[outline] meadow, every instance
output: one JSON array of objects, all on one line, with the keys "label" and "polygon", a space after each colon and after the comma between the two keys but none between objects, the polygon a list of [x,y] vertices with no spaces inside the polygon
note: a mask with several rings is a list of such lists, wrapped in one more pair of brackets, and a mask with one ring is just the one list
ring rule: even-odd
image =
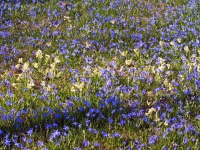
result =
[{"label": "meadow", "polygon": [[13,0],[0,2],[0,149],[47,150],[136,150],[200,150],[200,11],[200,2],[196,0],[69,0],[65,1],[55,0],[46,1],[42,0]]}]

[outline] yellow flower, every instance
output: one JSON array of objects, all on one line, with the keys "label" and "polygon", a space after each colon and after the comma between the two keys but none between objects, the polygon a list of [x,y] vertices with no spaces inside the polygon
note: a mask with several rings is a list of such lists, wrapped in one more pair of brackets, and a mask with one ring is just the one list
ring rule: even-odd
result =
[{"label": "yellow flower", "polygon": [[169,125],[165,119],[164,125],[167,126]]},{"label": "yellow flower", "polygon": [[41,81],[41,86],[43,86],[44,87],[46,83],[44,82],[46,81]]},{"label": "yellow flower", "polygon": [[187,46],[185,46],[184,49],[186,52],[189,52],[189,47]]},{"label": "yellow flower", "polygon": [[23,65],[22,70],[24,71],[28,71],[29,69],[29,62],[25,62]]},{"label": "yellow flower", "polygon": [[16,83],[12,83],[11,85],[15,88],[17,88],[18,87]]},{"label": "yellow flower", "polygon": [[59,63],[60,61],[58,56],[57,55],[54,59],[55,64]]},{"label": "yellow flower", "polygon": [[92,45],[90,43],[89,44],[87,40],[86,43],[86,48],[90,48]]},{"label": "yellow flower", "polygon": [[55,70],[56,63],[55,65],[55,63],[51,63],[53,64],[50,64],[51,68],[51,70]]},{"label": "yellow flower", "polygon": [[83,82],[80,84],[75,84],[76,87],[81,91],[82,91],[83,87],[84,89],[85,83]]},{"label": "yellow flower", "polygon": [[138,49],[134,49],[134,52],[138,55],[139,54],[139,50]]},{"label": "yellow flower", "polygon": [[51,46],[51,42],[49,42],[45,44],[49,47]]},{"label": "yellow flower", "polygon": [[33,65],[35,68],[38,68],[38,63],[34,62]]},{"label": "yellow flower", "polygon": [[16,80],[19,81],[21,81],[19,80],[23,78],[23,74],[19,74]]},{"label": "yellow flower", "polygon": [[44,85],[43,87],[45,90],[50,92],[52,88],[51,87],[49,84],[45,87]]},{"label": "yellow flower", "polygon": [[56,76],[57,78],[61,77],[62,73],[63,72],[58,72]]},{"label": "yellow flower", "polygon": [[172,42],[171,40],[170,45],[174,46],[175,44],[173,40]]},{"label": "yellow flower", "polygon": [[110,22],[111,24],[115,24],[115,20],[111,20]]},{"label": "yellow flower", "polygon": [[160,46],[164,46],[164,41],[161,41],[159,42]]},{"label": "yellow flower", "polygon": [[147,113],[144,114],[147,116],[148,116],[154,112],[156,112],[156,109],[152,107],[152,108],[149,109]]},{"label": "yellow flower", "polygon": [[165,67],[166,66],[162,65],[157,68],[162,72],[164,71]]},{"label": "yellow flower", "polygon": [[124,51],[120,54],[125,57],[127,55],[128,51]]},{"label": "yellow flower", "polygon": [[178,43],[181,43],[183,41],[181,40],[183,39],[179,38],[177,39]]},{"label": "yellow flower", "polygon": [[64,16],[64,21],[66,21],[66,20],[70,23],[71,22],[71,18],[68,16]]},{"label": "yellow flower", "polygon": [[48,62],[49,58],[50,60],[50,55],[45,54],[45,62]]},{"label": "yellow flower", "polygon": [[18,63],[23,63],[23,58],[19,58]]},{"label": "yellow flower", "polygon": [[74,86],[71,87],[71,92],[75,92],[76,90]]},{"label": "yellow flower", "polygon": [[28,84],[27,87],[28,88],[30,89],[35,85],[33,80],[31,79]]},{"label": "yellow flower", "polygon": [[128,60],[125,60],[125,63],[126,65],[130,65],[132,63],[132,59]]},{"label": "yellow flower", "polygon": [[16,68],[19,69],[21,65],[19,64],[15,65]]},{"label": "yellow flower", "polygon": [[43,56],[42,51],[39,49],[36,53],[36,57],[41,59]]}]

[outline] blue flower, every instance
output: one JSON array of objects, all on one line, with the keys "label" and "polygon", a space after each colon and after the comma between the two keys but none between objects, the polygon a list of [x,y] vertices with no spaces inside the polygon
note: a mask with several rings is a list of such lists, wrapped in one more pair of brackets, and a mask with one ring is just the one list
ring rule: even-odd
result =
[{"label": "blue flower", "polygon": [[99,147],[100,145],[100,143],[96,142],[94,142],[94,147]]},{"label": "blue flower", "polygon": [[4,134],[4,133],[0,128],[0,136]]},{"label": "blue flower", "polygon": [[158,136],[156,135],[152,135],[154,136],[150,136],[149,139],[149,143],[150,145],[154,145],[156,140],[158,140]]},{"label": "blue flower", "polygon": [[188,138],[186,137],[184,137],[183,142],[185,145],[188,141]]},{"label": "blue flower", "polygon": [[43,146],[43,142],[42,141],[38,141],[37,144],[38,148],[39,147]]},{"label": "blue flower", "polygon": [[195,117],[195,118],[199,120],[200,120],[200,114]]},{"label": "blue flower", "polygon": [[88,147],[89,145],[89,141],[88,140],[84,140],[83,143],[84,147]]},{"label": "blue flower", "polygon": [[27,135],[30,136],[33,134],[33,128],[31,128],[27,131]]},{"label": "blue flower", "polygon": [[52,140],[60,136],[61,132],[60,134],[60,131],[56,130],[51,134],[50,139],[51,140]]},{"label": "blue flower", "polygon": [[64,126],[63,128],[66,132],[67,130],[68,132],[69,128],[68,126]]}]

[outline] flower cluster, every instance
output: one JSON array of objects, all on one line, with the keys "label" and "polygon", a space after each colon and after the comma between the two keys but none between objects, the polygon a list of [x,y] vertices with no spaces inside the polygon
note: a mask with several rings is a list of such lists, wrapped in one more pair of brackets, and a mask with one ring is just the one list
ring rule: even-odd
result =
[{"label": "flower cluster", "polygon": [[200,114],[199,110],[200,96],[200,46],[199,35],[200,23],[198,10],[200,3],[194,0],[182,1],[146,1],[118,0],[112,1],[104,0],[88,1],[84,0],[78,1],[58,1],[25,0],[12,2],[0,2],[0,88],[0,144],[3,149],[74,149],[78,150],[87,149],[199,149],[200,142]]}]

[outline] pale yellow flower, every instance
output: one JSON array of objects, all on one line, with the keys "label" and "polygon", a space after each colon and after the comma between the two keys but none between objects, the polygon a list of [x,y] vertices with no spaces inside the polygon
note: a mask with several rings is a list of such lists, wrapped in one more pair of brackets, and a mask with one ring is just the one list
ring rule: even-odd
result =
[{"label": "pale yellow flower", "polygon": [[46,83],[45,81],[41,81],[41,84],[40,85],[44,87]]},{"label": "pale yellow flower", "polygon": [[23,78],[23,74],[18,74],[18,76],[16,80],[19,81]]},{"label": "pale yellow flower", "polygon": [[16,83],[12,83],[12,85],[11,83],[12,87],[17,88],[18,87]]},{"label": "pale yellow flower", "polygon": [[156,112],[156,109],[152,107],[152,108],[149,109],[147,113],[144,114],[147,116],[148,116],[152,114],[154,112]]},{"label": "pale yellow flower", "polygon": [[62,72],[58,72],[56,76],[58,78],[62,76]]},{"label": "pale yellow flower", "polygon": [[34,85],[35,87],[34,81],[31,79],[27,85],[27,88],[31,89]]},{"label": "pale yellow flower", "polygon": [[139,50],[138,49],[134,49],[134,52],[138,55],[139,54]]},{"label": "pale yellow flower", "polygon": [[167,126],[169,125],[165,119],[164,125]]},{"label": "pale yellow flower", "polygon": [[52,70],[55,70],[56,65],[57,64],[54,63],[50,64]]},{"label": "pale yellow flower", "polygon": [[125,60],[125,64],[128,65],[130,65],[132,63],[132,59],[128,59],[130,60]]},{"label": "pale yellow flower", "polygon": [[29,69],[29,62],[25,62],[23,65],[22,70],[24,71],[28,71]]},{"label": "pale yellow flower", "polygon": [[185,46],[184,49],[186,52],[189,52],[189,47],[187,46]]},{"label": "pale yellow flower", "polygon": [[171,74],[171,72],[170,71],[166,71],[166,73],[169,77]]},{"label": "pale yellow flower", "polygon": [[71,87],[71,92],[75,92],[76,90],[74,86]]},{"label": "pale yellow flower", "polygon": [[171,65],[170,64],[166,64],[166,65],[169,70]]},{"label": "pale yellow flower", "polygon": [[115,24],[115,20],[111,20],[110,22],[111,24]]},{"label": "pale yellow flower", "polygon": [[183,39],[179,38],[177,39],[178,43],[181,43],[183,41],[181,40]]},{"label": "pale yellow flower", "polygon": [[160,46],[164,46],[164,41],[161,41],[159,42]]},{"label": "pale yellow flower", "polygon": [[45,44],[49,47],[51,46],[51,42],[49,42]]},{"label": "pale yellow flower", "polygon": [[82,91],[83,87],[84,89],[85,83],[83,82],[79,84],[75,84],[76,87],[81,91]]},{"label": "pale yellow flower", "polygon": [[128,53],[128,51],[124,51],[120,54],[125,57]]},{"label": "pale yellow flower", "polygon": [[15,66],[18,70],[19,69],[21,65],[20,64],[16,64]]},{"label": "pale yellow flower", "polygon": [[65,21],[68,20],[66,21],[71,22],[71,18],[68,16],[64,16],[64,19]]},{"label": "pale yellow flower", "polygon": [[50,55],[45,54],[45,62],[48,62],[49,58],[50,60]]},{"label": "pale yellow flower", "polygon": [[176,44],[174,43],[176,42],[172,41],[171,40],[170,45],[174,46]]},{"label": "pale yellow flower", "polygon": [[38,68],[38,63],[34,62],[33,64],[34,68]]},{"label": "pale yellow flower", "polygon": [[159,116],[157,111],[156,110],[155,121],[157,122],[161,121],[160,120]]},{"label": "pale yellow flower", "polygon": [[88,47],[92,46],[90,43],[89,44],[87,40],[86,42],[86,48],[90,48]]},{"label": "pale yellow flower", "polygon": [[162,65],[157,68],[162,72],[164,71],[165,67],[166,66]]},{"label": "pale yellow flower", "polygon": [[42,51],[39,49],[36,53],[36,57],[41,59],[43,56]]},{"label": "pale yellow flower", "polygon": [[59,63],[60,61],[59,57],[57,55],[54,59],[55,64]]},{"label": "pale yellow flower", "polygon": [[23,63],[23,58],[19,58],[18,63]]}]

